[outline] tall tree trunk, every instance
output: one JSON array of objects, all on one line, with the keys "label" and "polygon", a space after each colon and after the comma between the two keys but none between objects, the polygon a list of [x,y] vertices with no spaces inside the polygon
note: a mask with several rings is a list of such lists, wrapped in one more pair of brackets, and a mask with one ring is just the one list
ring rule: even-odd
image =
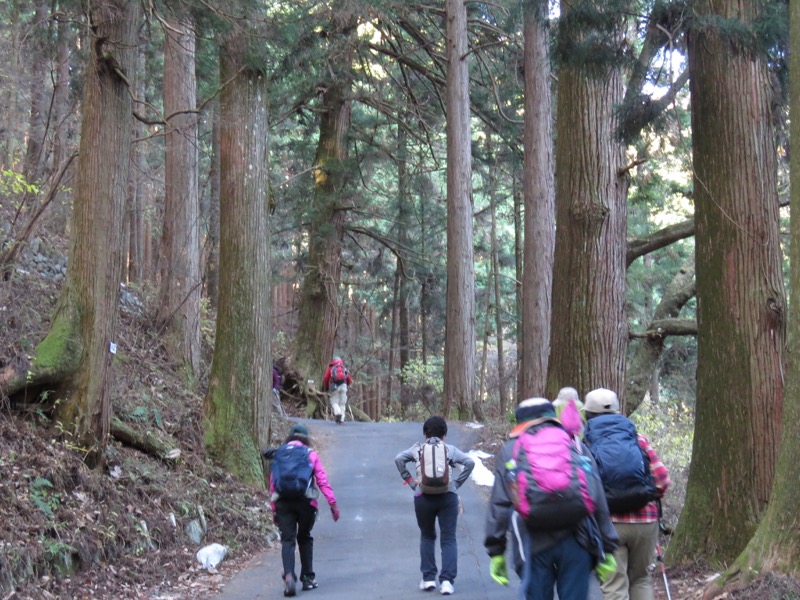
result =
[{"label": "tall tree trunk", "polygon": [[491,241],[491,266],[492,276],[487,287],[487,294],[494,293],[494,307],[497,355],[497,367],[499,402],[499,415],[505,415],[508,405],[508,396],[505,365],[503,315],[498,241],[497,236],[497,179],[495,175],[497,164],[496,158],[492,156],[493,151],[491,147],[491,133],[487,131],[487,153],[493,166],[490,176],[489,189],[491,221],[490,237]]},{"label": "tall tree trunk", "polygon": [[205,242],[205,260],[204,277],[207,296],[211,306],[216,308],[218,304],[219,284],[219,216],[220,194],[220,164],[219,150],[220,142],[219,138],[220,126],[219,103],[215,101],[213,111],[211,161],[209,176],[208,209],[204,220],[207,224],[207,236]]},{"label": "tall tree trunk", "polygon": [[[140,283],[144,280],[146,272],[144,268],[145,258],[144,253],[145,239],[145,199],[143,175],[146,163],[145,146],[140,142],[146,137],[146,129],[144,124],[137,120],[133,124],[132,137],[134,141],[131,152],[132,167],[129,172],[128,189],[127,248],[126,281]],[[145,57],[145,41],[140,33],[139,42],[135,50],[136,70],[131,81],[134,97],[141,99],[145,97],[145,83],[147,79],[147,69]]]},{"label": "tall tree trunk", "polygon": [[[414,202],[409,192],[410,180],[407,167],[408,153],[408,144],[406,128],[407,119],[403,119],[403,123],[398,126],[398,238],[401,248],[411,248],[414,242],[411,235],[413,228]],[[410,312],[409,304],[411,299],[412,283],[417,280],[416,272],[413,266],[414,261],[405,260],[399,265],[403,267],[399,274],[398,289],[399,303],[399,353],[400,357],[399,366],[401,373],[408,365],[411,359]],[[406,399],[406,385],[402,376],[400,382],[400,394],[401,404]]]},{"label": "tall tree trunk", "polygon": [[445,0],[447,69],[446,102],[447,110],[447,276],[443,414],[448,417],[451,407],[455,406],[460,419],[472,418],[471,405],[475,395],[475,316],[473,244],[473,209],[471,179],[471,140],[467,24],[465,4],[459,0]]},{"label": "tall tree trunk", "polygon": [[271,334],[270,225],[268,194],[268,143],[267,80],[264,73],[253,66],[261,63],[246,53],[245,43],[253,32],[233,32],[225,39],[220,50],[220,81],[227,82],[220,95],[220,153],[221,185],[220,228],[220,287],[215,346],[207,395],[204,404],[205,421],[204,426],[205,443],[210,455],[230,471],[251,485],[262,487],[264,483],[260,451],[269,444],[272,388]]},{"label": "tall tree trunk", "polygon": [[[72,152],[69,141],[73,109],[71,101],[71,73],[70,64],[71,48],[74,43],[74,35],[68,19],[63,13],[56,17],[57,21],[57,51],[55,73],[55,81],[53,93],[51,125],[53,129],[53,158],[52,163],[54,167],[61,164],[65,157]],[[136,74],[140,73],[137,66]]]},{"label": "tall tree trunk", "polygon": [[157,320],[165,331],[164,341],[173,359],[185,366],[191,376],[197,376],[200,366],[200,306],[201,290],[200,271],[198,154],[198,128],[196,108],[195,49],[195,33],[190,19],[176,19],[165,26],[164,61],[164,110],[167,117],[165,148],[165,203],[162,242],[162,270],[160,284],[160,300]]},{"label": "tall tree trunk", "polygon": [[[713,562],[733,560],[751,539],[770,498],[781,431],[786,302],[781,267],[776,151],[773,135],[773,94],[767,58],[730,39],[731,21],[739,21],[744,28],[752,27],[764,5],[733,0],[697,0],[693,6],[704,26],[689,31],[688,50],[692,111],[698,335],[696,419],[691,470],[687,486],[686,502],[669,553],[675,561],[703,554]],[[708,23],[721,23],[724,31]]]},{"label": "tall tree trunk", "polygon": [[[594,56],[594,51],[563,56],[559,71],[557,112],[556,187],[557,230],[554,260],[550,355],[546,393],[553,398],[561,387],[572,386],[584,394],[597,386],[615,390],[624,402],[627,323],[625,311],[626,199],[627,181],[623,171],[625,164],[624,146],[615,138],[615,108],[622,99],[622,80],[619,66],[612,64],[585,64],[574,56]],[[572,15],[580,6],[562,6],[559,47],[568,48],[579,44],[600,43],[616,54],[622,41],[623,19],[620,13],[607,15],[614,32],[587,30],[585,23],[573,23]],[[591,10],[611,10],[598,2],[589,2]]]},{"label": "tall tree trunk", "polygon": [[32,47],[28,53],[32,58],[30,86],[30,93],[31,103],[27,136],[27,143],[23,169],[26,180],[30,183],[39,183],[44,173],[46,151],[45,146],[45,121],[48,110],[47,105],[50,95],[47,84],[53,79],[48,74],[49,52],[49,26],[50,18],[48,2],[44,0],[38,0],[30,34],[32,39]]},{"label": "tall tree trunk", "polygon": [[[742,553],[717,584],[718,586],[741,583],[770,572],[778,572],[796,577],[800,576],[800,523],[797,518],[797,500],[800,490],[800,446],[795,442],[800,436],[800,323],[797,303],[791,307],[791,317],[788,322],[789,341],[786,356],[786,386],[783,405],[782,438],[769,505],[753,536]],[[800,31],[800,2],[790,2],[790,92],[790,136],[796,140],[800,139]],[[800,153],[792,152],[790,159],[791,198],[790,263],[790,290],[800,290]]]},{"label": "tall tree trunk", "polygon": [[550,58],[548,52],[548,0],[528,0],[524,31],[525,96],[524,145],[524,251],[522,281],[522,304],[521,308],[522,338],[518,395],[520,399],[544,395],[550,345],[550,331],[553,267],[555,239],[555,189],[552,153],[552,111],[550,87]]},{"label": "tall tree trunk", "polygon": [[62,379],[55,416],[74,444],[85,449],[89,466],[100,464],[110,426],[110,379],[115,343],[122,259],[121,244],[130,149],[131,102],[127,81],[132,72],[136,34],[140,19],[140,3],[136,0],[89,2],[88,14],[92,31],[84,89],[83,114],[78,172],[73,208],[70,257],[66,280],[48,334],[37,348],[32,371],[32,380],[50,376]]},{"label": "tall tree trunk", "polygon": [[[351,121],[351,74],[353,54],[350,38],[355,31],[355,21],[350,19],[337,34],[345,45],[336,58],[334,78],[325,88],[322,98],[319,139],[314,164],[314,191],[312,207],[309,212],[310,222],[308,263],[300,294],[299,322],[294,349],[294,361],[296,369],[313,380],[316,373],[320,384],[326,366],[333,356],[339,316],[339,290],[341,274],[341,247],[344,234],[344,220],[347,208],[344,204],[344,191],[347,184],[348,138]],[[311,402],[307,409],[313,413],[317,408]]]},{"label": "tall tree trunk", "polygon": [[523,326],[521,318],[523,308],[523,288],[522,284],[523,274],[524,238],[524,216],[523,187],[519,183],[518,177],[514,174],[512,183],[514,210],[514,245],[515,267],[515,314],[517,315],[516,340],[517,349],[515,362],[516,374],[516,392],[515,396],[521,400],[525,398],[521,395],[524,387],[525,375],[522,368],[522,358],[524,353]]}]

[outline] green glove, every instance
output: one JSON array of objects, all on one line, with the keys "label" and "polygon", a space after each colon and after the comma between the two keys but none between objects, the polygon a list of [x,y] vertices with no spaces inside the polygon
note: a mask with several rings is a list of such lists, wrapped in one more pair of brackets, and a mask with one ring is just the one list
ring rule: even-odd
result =
[{"label": "green glove", "polygon": [[606,553],[604,560],[595,567],[595,571],[601,583],[606,583],[616,570],[617,566],[616,561],[612,553]]},{"label": "green glove", "polygon": [[505,586],[509,584],[505,555],[498,555],[491,558],[490,574],[492,579],[497,583]]}]

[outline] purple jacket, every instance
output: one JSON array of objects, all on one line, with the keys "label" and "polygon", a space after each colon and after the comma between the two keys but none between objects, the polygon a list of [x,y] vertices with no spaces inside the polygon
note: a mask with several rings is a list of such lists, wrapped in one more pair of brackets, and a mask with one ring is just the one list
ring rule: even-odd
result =
[{"label": "purple jacket", "polygon": [[281,383],[281,375],[277,368],[273,366],[272,371],[272,388],[275,390],[279,390]]}]

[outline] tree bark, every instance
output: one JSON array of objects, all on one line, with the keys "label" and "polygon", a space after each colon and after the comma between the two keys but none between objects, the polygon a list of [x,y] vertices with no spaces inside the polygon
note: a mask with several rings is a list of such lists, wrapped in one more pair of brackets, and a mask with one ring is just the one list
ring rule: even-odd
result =
[{"label": "tree bark", "polygon": [[728,24],[725,30],[708,24],[738,21],[745,28],[752,26],[763,5],[732,0],[696,0],[693,8],[705,26],[688,32],[688,54],[691,79],[698,325],[696,424],[686,502],[668,552],[674,562],[704,555],[712,562],[727,562],[737,557],[752,536],[769,500],[781,431],[786,302],[781,270],[776,155],[773,134],[771,74],[765,57],[730,39]]},{"label": "tree bark", "polygon": [[270,224],[268,194],[268,142],[267,81],[264,72],[253,68],[257,61],[247,53],[246,42],[253,33],[249,31],[232,31],[220,47],[220,81],[227,82],[220,95],[220,147],[221,189],[220,224],[220,288],[215,345],[208,390],[204,404],[204,441],[210,455],[232,473],[251,485],[263,488],[264,482],[260,450],[269,445],[272,396],[270,243]]},{"label": "tree bark", "polygon": [[121,243],[130,152],[131,104],[127,78],[132,71],[137,28],[140,22],[140,3],[135,0],[90,2],[88,13],[92,32],[84,90],[83,115],[78,172],[73,208],[70,256],[66,279],[48,334],[35,351],[31,380],[62,378],[57,394],[60,400],[56,407],[55,418],[74,444],[85,449],[87,465],[100,465],[110,426],[110,377],[115,344],[122,260]]},{"label": "tree bark", "polygon": [[157,321],[164,330],[164,340],[168,351],[177,363],[184,365],[191,377],[197,377],[200,367],[200,305],[201,291],[200,270],[198,153],[198,128],[196,108],[195,49],[195,34],[191,20],[187,17],[170,21],[165,28],[164,57],[164,111],[167,117],[165,145],[165,184],[163,233],[161,247],[162,267]]},{"label": "tree bark", "polygon": [[555,188],[553,166],[552,117],[548,21],[548,2],[544,0],[529,0],[524,26],[525,100],[524,145],[525,155],[523,187],[524,205],[524,247],[521,318],[522,324],[522,356],[520,366],[520,387],[518,397],[523,399],[544,394],[547,377],[548,359],[550,352],[551,311],[555,238]]},{"label": "tree bark", "polygon": [[[615,390],[624,402],[627,337],[625,264],[627,215],[626,210],[627,178],[622,169],[625,164],[624,146],[615,137],[615,108],[621,100],[623,91],[620,67],[616,64],[584,64],[567,55],[562,61],[559,72],[557,101],[556,192],[557,225],[554,263],[550,355],[546,396],[554,398],[559,389],[566,386],[574,387],[583,394],[599,386]],[[615,28],[613,32],[592,32],[568,22],[575,7],[570,5],[562,14],[559,46],[564,48],[602,39],[605,51],[616,52],[623,39],[624,17],[621,13],[607,15]],[[594,10],[613,10],[595,2],[589,2]]]},{"label": "tree bark", "polygon": [[325,368],[333,356],[339,316],[339,290],[341,275],[341,247],[344,234],[344,221],[347,209],[344,200],[348,177],[348,142],[352,106],[351,91],[353,51],[351,37],[355,31],[355,20],[349,19],[336,33],[344,47],[340,48],[333,68],[333,80],[326,85],[322,97],[319,138],[314,164],[314,182],[313,201],[309,213],[310,223],[308,260],[300,294],[300,306],[294,352],[294,366],[309,379],[321,383]]},{"label": "tree bark", "polygon": [[[133,142],[131,152],[131,168],[129,172],[128,189],[127,246],[127,260],[124,266],[125,272],[125,281],[129,282],[142,283],[149,271],[145,265],[145,208],[144,173],[146,162],[145,146],[140,142]],[[139,44],[136,49],[136,68],[130,80],[134,96],[141,99],[145,97],[145,83],[147,79],[147,65],[145,57],[145,41],[140,34]],[[133,125],[132,140],[140,140],[145,138],[146,130],[145,125],[136,119]]]},{"label": "tree bark", "polygon": [[[782,440],[769,505],[752,538],[733,564],[715,584],[715,588],[735,586],[771,572],[777,572],[796,577],[800,574],[800,523],[797,518],[797,499],[800,492],[800,447],[796,442],[800,432],[800,322],[795,304],[791,310],[793,316],[788,322],[788,346],[786,354],[786,386],[783,405]],[[789,96],[791,120],[790,133],[795,140],[800,139],[800,121],[797,117],[800,106],[800,4],[792,1],[789,5],[790,15],[790,83]],[[791,209],[790,242],[790,289],[800,290],[800,154],[792,153],[790,160]]]},{"label": "tree bark", "polygon": [[473,242],[473,207],[471,181],[471,140],[467,24],[465,4],[459,0],[445,0],[447,75],[446,103],[447,109],[446,133],[447,137],[447,259],[446,318],[444,369],[444,396],[441,410],[445,417],[449,416],[451,407],[456,407],[458,419],[472,418],[472,402],[475,396],[475,316]]}]

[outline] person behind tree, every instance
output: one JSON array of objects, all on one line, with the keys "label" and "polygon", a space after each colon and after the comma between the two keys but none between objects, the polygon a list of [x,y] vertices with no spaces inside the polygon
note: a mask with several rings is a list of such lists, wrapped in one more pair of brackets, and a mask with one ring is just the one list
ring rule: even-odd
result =
[{"label": "person behind tree", "polygon": [[[491,559],[490,575],[495,582],[505,585],[509,583],[505,556],[508,529],[511,523],[514,567],[521,580],[520,598],[527,600],[552,600],[554,587],[560,600],[585,600],[588,596],[592,569],[602,580],[613,568],[613,551],[617,544],[617,534],[610,519],[601,482],[597,476],[592,475],[589,480],[589,488],[596,511],[575,526],[549,531],[536,530],[526,526],[513,504],[511,486],[513,477],[508,468],[513,464],[513,451],[519,435],[531,427],[542,426],[547,427],[558,426],[553,403],[543,398],[530,398],[521,402],[514,413],[517,424],[495,460],[495,478],[489,503],[484,544]],[[579,430],[567,432],[577,439]],[[597,473],[596,467],[592,463],[592,474]],[[588,451],[581,446],[582,451],[588,456]],[[572,410],[578,411],[574,404]]]},{"label": "person behind tree", "polygon": [[[456,577],[458,553],[456,535],[459,501],[457,490],[467,481],[475,466],[473,459],[454,446],[443,442],[448,430],[446,421],[440,416],[432,416],[423,423],[424,444],[417,443],[396,456],[395,463],[402,479],[414,492],[414,505],[417,523],[420,531],[420,569],[423,576],[419,586],[422,591],[433,591],[436,587],[437,570],[435,550],[437,520],[440,533],[441,569],[438,573],[441,595],[450,595],[454,593],[454,581]],[[446,465],[441,478],[443,486],[433,489],[430,479],[426,480],[423,462],[428,454],[424,449],[426,445],[436,447],[436,451],[429,448],[430,454],[443,453]],[[417,475],[413,477],[406,466],[412,462],[417,464]],[[451,476],[456,465],[461,467],[457,476]]]},{"label": "person behind tree", "polygon": [[[333,520],[338,521],[340,515],[334,492],[329,483],[326,472],[317,452],[311,448],[308,429],[303,424],[293,424],[284,443],[280,448],[266,449],[262,454],[273,463],[270,472],[270,500],[274,521],[280,532],[284,587],[284,596],[295,596],[297,591],[297,579],[295,569],[295,547],[299,549],[301,567],[299,576],[303,591],[313,590],[318,587],[313,568],[313,539],[311,532],[318,514],[318,498],[320,491],[329,504]],[[283,492],[283,477],[295,484],[304,477],[308,479],[300,486],[304,489],[298,494],[287,491]],[[299,468],[288,455],[296,454],[304,458]],[[308,468],[307,474],[301,470],[306,464]]]},{"label": "person behind tree", "polygon": [[331,407],[337,424],[342,424],[345,418],[347,398],[348,386],[352,385],[352,379],[349,371],[345,366],[343,360],[335,355],[326,370],[323,379],[323,390],[328,392],[330,396]]},{"label": "person behind tree", "polygon": [[282,375],[280,371],[277,366],[273,365],[272,368],[272,385],[273,393],[279,394],[279,390],[281,386],[282,380]]},{"label": "person behind tree", "polygon": [[[658,498],[631,512],[611,512],[611,518],[620,537],[619,547],[615,550],[616,570],[602,585],[604,600],[654,600],[654,589],[649,566],[654,562],[659,531],[660,501],[671,483],[668,471],[644,435],[636,433],[636,443],[649,460],[649,468]],[[620,403],[616,393],[608,389],[600,388],[591,391],[585,396],[584,409],[587,422],[585,435],[587,440],[595,439],[599,436],[610,435],[609,425],[619,425],[628,419],[619,413]]]}]

